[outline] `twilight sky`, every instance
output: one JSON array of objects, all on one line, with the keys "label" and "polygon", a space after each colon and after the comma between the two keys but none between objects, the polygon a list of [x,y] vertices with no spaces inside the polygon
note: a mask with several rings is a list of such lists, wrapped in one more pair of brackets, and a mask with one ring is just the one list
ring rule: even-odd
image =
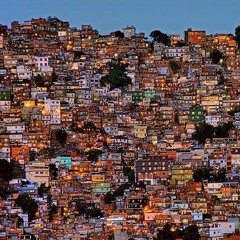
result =
[{"label": "twilight sky", "polygon": [[11,21],[16,20],[22,22],[33,18],[55,16],[62,20],[69,21],[72,27],[80,28],[81,24],[91,24],[94,28],[99,30],[101,34],[106,34],[116,30],[120,30],[128,25],[133,25],[137,28],[137,32],[145,32],[147,37],[152,30],[158,29],[168,34],[175,33],[183,34],[184,30],[190,27],[197,30],[205,29],[207,34],[214,33],[233,33],[236,26],[240,25],[240,13],[239,15],[240,4],[240,0],[147,0],[0,0],[0,24],[6,24],[10,26]]}]

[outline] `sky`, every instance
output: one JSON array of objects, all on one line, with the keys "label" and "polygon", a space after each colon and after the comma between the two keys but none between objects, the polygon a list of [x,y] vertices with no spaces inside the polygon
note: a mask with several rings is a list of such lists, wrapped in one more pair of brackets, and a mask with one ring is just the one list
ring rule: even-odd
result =
[{"label": "sky", "polygon": [[224,33],[234,33],[235,29],[240,23],[240,13],[239,15],[240,4],[240,0],[147,0],[0,0],[0,24],[5,24],[9,26],[12,20],[17,20],[21,23],[32,18],[55,16],[62,20],[70,22],[70,26],[79,28],[83,24],[91,24],[93,28],[99,30],[100,34],[107,34],[114,31],[119,30],[127,26],[135,26],[138,32],[145,32],[147,37],[150,32],[157,29],[168,34],[177,33],[182,35],[185,30],[190,27],[195,30],[206,30],[207,34]]}]

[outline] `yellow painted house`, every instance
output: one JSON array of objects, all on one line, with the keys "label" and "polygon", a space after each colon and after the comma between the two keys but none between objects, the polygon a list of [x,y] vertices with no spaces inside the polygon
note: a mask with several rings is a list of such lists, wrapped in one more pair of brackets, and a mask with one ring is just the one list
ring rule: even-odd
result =
[{"label": "yellow painted house", "polygon": [[145,125],[134,125],[134,133],[135,137],[139,138],[143,138],[147,137],[147,126]]},{"label": "yellow painted house", "polygon": [[103,174],[93,174],[91,177],[92,182],[105,182],[105,175]]},{"label": "yellow painted house", "polygon": [[193,178],[193,172],[192,168],[184,166],[173,166],[171,170],[171,171],[172,180],[175,180],[183,182],[187,182]]}]

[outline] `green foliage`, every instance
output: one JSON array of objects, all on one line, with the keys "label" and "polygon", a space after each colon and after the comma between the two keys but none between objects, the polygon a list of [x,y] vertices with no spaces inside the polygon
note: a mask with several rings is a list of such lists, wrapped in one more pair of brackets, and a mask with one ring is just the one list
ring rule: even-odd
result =
[{"label": "green foliage", "polygon": [[84,124],[82,128],[82,130],[85,134],[85,132],[91,132],[96,131],[97,128],[93,122],[88,122],[84,123]]},{"label": "green foliage", "polygon": [[173,73],[174,74],[178,73],[181,68],[181,64],[179,62],[175,61],[171,60],[173,61],[169,61],[169,65]]},{"label": "green foliage", "polygon": [[36,240],[37,239],[35,235],[30,233],[31,239],[32,240]]},{"label": "green foliage", "polygon": [[236,27],[235,30],[235,38],[238,45],[238,49],[240,46],[240,25]]},{"label": "green foliage", "polygon": [[19,229],[20,225],[21,227],[24,222],[22,218],[18,216],[17,219],[17,226]]},{"label": "green foliage", "polygon": [[219,64],[221,59],[224,60],[224,56],[222,52],[220,50],[216,49],[214,49],[210,54],[211,60],[212,58],[212,63],[215,64]]},{"label": "green foliage", "polygon": [[57,206],[53,204],[51,204],[49,208],[49,213],[48,214],[50,223],[51,221],[52,223],[54,215],[57,214]]},{"label": "green foliage", "polygon": [[85,55],[85,53],[81,51],[74,51],[74,58],[76,59],[80,59],[81,57],[81,56]]},{"label": "green foliage", "polygon": [[0,186],[0,193],[1,199],[7,199],[7,198],[11,193],[11,192],[8,187],[9,186]]},{"label": "green foliage", "polygon": [[76,202],[76,207],[75,207],[79,214],[80,215],[82,215],[86,213],[86,210],[87,206],[86,202],[79,200],[77,201]]},{"label": "green foliage", "polygon": [[0,159],[0,180],[8,181],[12,179],[14,175],[13,173],[14,169],[11,163],[10,164],[7,160],[3,159]]},{"label": "green foliage", "polygon": [[215,127],[215,136],[219,138],[225,138],[229,137],[229,131],[234,128],[234,126],[232,122],[228,122],[226,123],[225,123],[221,126],[219,126]]},{"label": "green foliage", "polygon": [[45,183],[42,183],[38,188],[38,195],[41,197],[45,196],[44,195],[49,193],[50,187],[46,187]]},{"label": "green foliage", "polygon": [[224,182],[226,179],[226,169],[224,168],[219,169],[217,172],[212,169],[206,168],[199,168],[195,170],[193,174],[193,178],[195,182],[202,182],[204,180],[208,180],[208,182]]},{"label": "green foliage", "polygon": [[109,73],[101,78],[101,82],[100,80],[102,86],[107,86],[105,85],[110,84],[110,88],[112,89],[117,88],[123,88],[133,83],[132,82],[131,78],[118,66],[116,66],[111,69],[110,69]]},{"label": "green foliage", "polygon": [[192,139],[198,140],[199,144],[205,144],[206,139],[208,138],[212,139],[214,136],[214,127],[211,125],[209,125],[205,123],[200,123],[200,125],[196,127],[195,131],[192,136],[194,138]]},{"label": "green foliage", "polygon": [[48,147],[44,149],[43,152],[45,154],[50,158],[52,158],[56,157],[56,148],[52,147]]},{"label": "green foliage", "polygon": [[129,102],[128,109],[128,110],[133,111],[138,111],[139,109],[139,104],[136,102],[131,102],[130,104]]},{"label": "green foliage", "polygon": [[109,192],[107,192],[104,197],[104,200],[105,204],[109,204],[113,203],[114,200],[115,202],[115,197],[113,193]]},{"label": "green foliage", "polygon": [[182,47],[187,46],[187,43],[182,40],[181,40],[177,42],[175,46],[176,47]]},{"label": "green foliage", "polygon": [[200,236],[198,226],[194,225],[189,225],[191,226],[188,226],[184,229],[183,234],[183,239],[186,240],[199,240],[200,238]]},{"label": "green foliage", "polygon": [[85,153],[87,153],[87,159],[90,161],[96,162],[98,161],[98,157],[101,153],[102,155],[102,151],[98,149],[91,149]]},{"label": "green foliage", "polygon": [[124,38],[124,36],[123,32],[122,32],[119,30],[118,30],[114,32],[114,36],[120,38]]},{"label": "green foliage", "polygon": [[170,42],[170,38],[167,34],[160,32],[162,31],[156,30],[152,31],[150,34],[151,39],[152,37],[152,42],[156,42],[161,43],[165,45],[169,46],[171,41]]},{"label": "green foliage", "polygon": [[37,87],[44,87],[45,83],[44,85],[44,80],[42,76],[39,74],[38,75],[34,77],[34,82]]},{"label": "green foliage", "polygon": [[175,227],[169,223],[166,223],[163,228],[164,229],[159,230],[157,234],[157,240],[174,240],[179,237],[183,237],[181,236],[183,235],[181,230],[175,231],[177,230],[173,231],[172,232],[172,228]]},{"label": "green foliage", "polygon": [[29,153],[30,157],[30,161],[34,161],[35,160],[37,156],[37,152],[32,150],[31,149]]},{"label": "green foliage", "polygon": [[200,238],[199,230],[197,226],[195,225],[190,225],[188,226],[184,229],[183,230],[175,227],[174,224],[166,223],[163,228],[164,229],[159,230],[157,234],[157,240],[176,240],[177,238],[185,240],[199,240]]},{"label": "green foliage", "polygon": [[78,211],[79,215],[85,215],[87,219],[90,218],[95,218],[102,217],[103,215],[102,211],[100,210],[102,209],[97,208],[92,204],[87,204],[86,202],[79,200],[77,201],[76,202],[76,210]]},{"label": "green foliage", "polygon": [[198,168],[198,169],[194,171],[193,176],[194,181],[197,182],[201,182],[203,180],[210,180],[210,170],[207,168]]},{"label": "green foliage", "polygon": [[240,108],[236,108],[232,110],[227,113],[231,116],[234,116],[234,114],[240,112]]},{"label": "green foliage", "polygon": [[94,207],[90,208],[87,208],[86,211],[86,218],[96,218],[103,217],[103,213],[101,209]]},{"label": "green foliage", "polygon": [[15,202],[16,205],[21,207],[23,211],[24,212],[28,214],[29,220],[30,221],[32,221],[34,219],[35,215],[38,210],[38,205],[36,201],[32,198],[28,196],[30,195],[24,194],[20,194],[22,195],[19,195]]},{"label": "green foliage", "polygon": [[125,166],[123,170],[124,174],[124,176],[128,176],[128,178],[129,182],[134,183],[135,181],[135,177],[134,170],[129,167],[127,167]]},{"label": "green foliage", "polygon": [[204,213],[203,216],[203,221],[206,219],[212,219],[212,218],[211,214],[207,213]]},{"label": "green foliage", "polygon": [[57,169],[56,164],[52,163],[54,164],[49,164],[49,168],[50,176],[52,180],[56,180],[58,176],[58,167]]},{"label": "green foliage", "polygon": [[125,184],[120,185],[120,187],[114,191],[113,195],[115,196],[113,197],[122,196],[124,195],[124,192],[127,188],[128,190],[131,185],[132,184],[127,183],[123,183]]},{"label": "green foliage", "polygon": [[52,82],[57,82],[58,78],[58,77],[55,71],[53,71],[51,75],[51,78]]},{"label": "green foliage", "polygon": [[13,168],[13,172],[12,175],[13,173],[13,178],[24,178],[25,176],[25,172],[23,168],[18,161],[12,160],[11,159],[11,164]]},{"label": "green foliage", "polygon": [[55,135],[56,141],[57,139],[58,143],[64,145],[66,143],[68,135],[66,131],[63,129],[58,129],[57,131],[56,129]]},{"label": "green foliage", "polygon": [[127,188],[128,190],[131,185],[132,184],[126,183],[121,185],[120,184],[119,188],[116,189],[113,193],[109,192],[106,193],[104,197],[104,200],[105,204],[110,204],[114,202],[116,198],[116,197],[121,196],[125,195],[124,194],[124,192]]},{"label": "green foliage", "polygon": [[226,169],[225,168],[221,168],[220,171],[219,169],[215,177],[215,181],[218,182],[222,182],[226,181]]},{"label": "green foliage", "polygon": [[192,136],[194,138],[192,139],[198,140],[199,144],[204,144],[207,138],[208,139],[212,139],[213,137],[220,138],[225,138],[229,137],[229,131],[232,129],[234,129],[234,127],[233,123],[229,122],[227,123],[223,123],[225,124],[215,127],[214,127],[211,125],[204,123],[200,123],[200,125],[196,127],[195,131]]},{"label": "green foliage", "polygon": [[225,80],[224,76],[220,75],[218,83],[218,85],[224,85],[225,81],[226,83],[226,78]]}]

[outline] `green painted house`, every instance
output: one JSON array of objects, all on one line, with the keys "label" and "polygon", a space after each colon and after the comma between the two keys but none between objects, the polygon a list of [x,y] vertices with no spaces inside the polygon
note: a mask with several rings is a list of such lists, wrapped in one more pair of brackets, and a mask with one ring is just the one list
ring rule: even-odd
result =
[{"label": "green painted house", "polygon": [[156,92],[155,91],[147,90],[145,91],[144,92],[144,96],[145,98],[149,98],[152,99],[156,94]]},{"label": "green painted house", "polygon": [[110,183],[106,182],[108,183],[98,183],[93,187],[92,192],[96,194],[99,193],[99,194],[102,193],[104,194],[110,191],[111,190]]},{"label": "green painted house", "polygon": [[11,99],[11,92],[6,90],[7,91],[1,90],[0,91],[0,101],[10,101]]},{"label": "green painted house", "polygon": [[204,119],[204,111],[202,107],[200,106],[195,106],[195,107],[189,110],[189,120],[194,123],[202,122]]},{"label": "green painted house", "polygon": [[129,92],[125,92],[127,93],[125,94],[132,95],[132,102],[141,102],[144,96],[144,92],[140,91],[127,91]]}]

